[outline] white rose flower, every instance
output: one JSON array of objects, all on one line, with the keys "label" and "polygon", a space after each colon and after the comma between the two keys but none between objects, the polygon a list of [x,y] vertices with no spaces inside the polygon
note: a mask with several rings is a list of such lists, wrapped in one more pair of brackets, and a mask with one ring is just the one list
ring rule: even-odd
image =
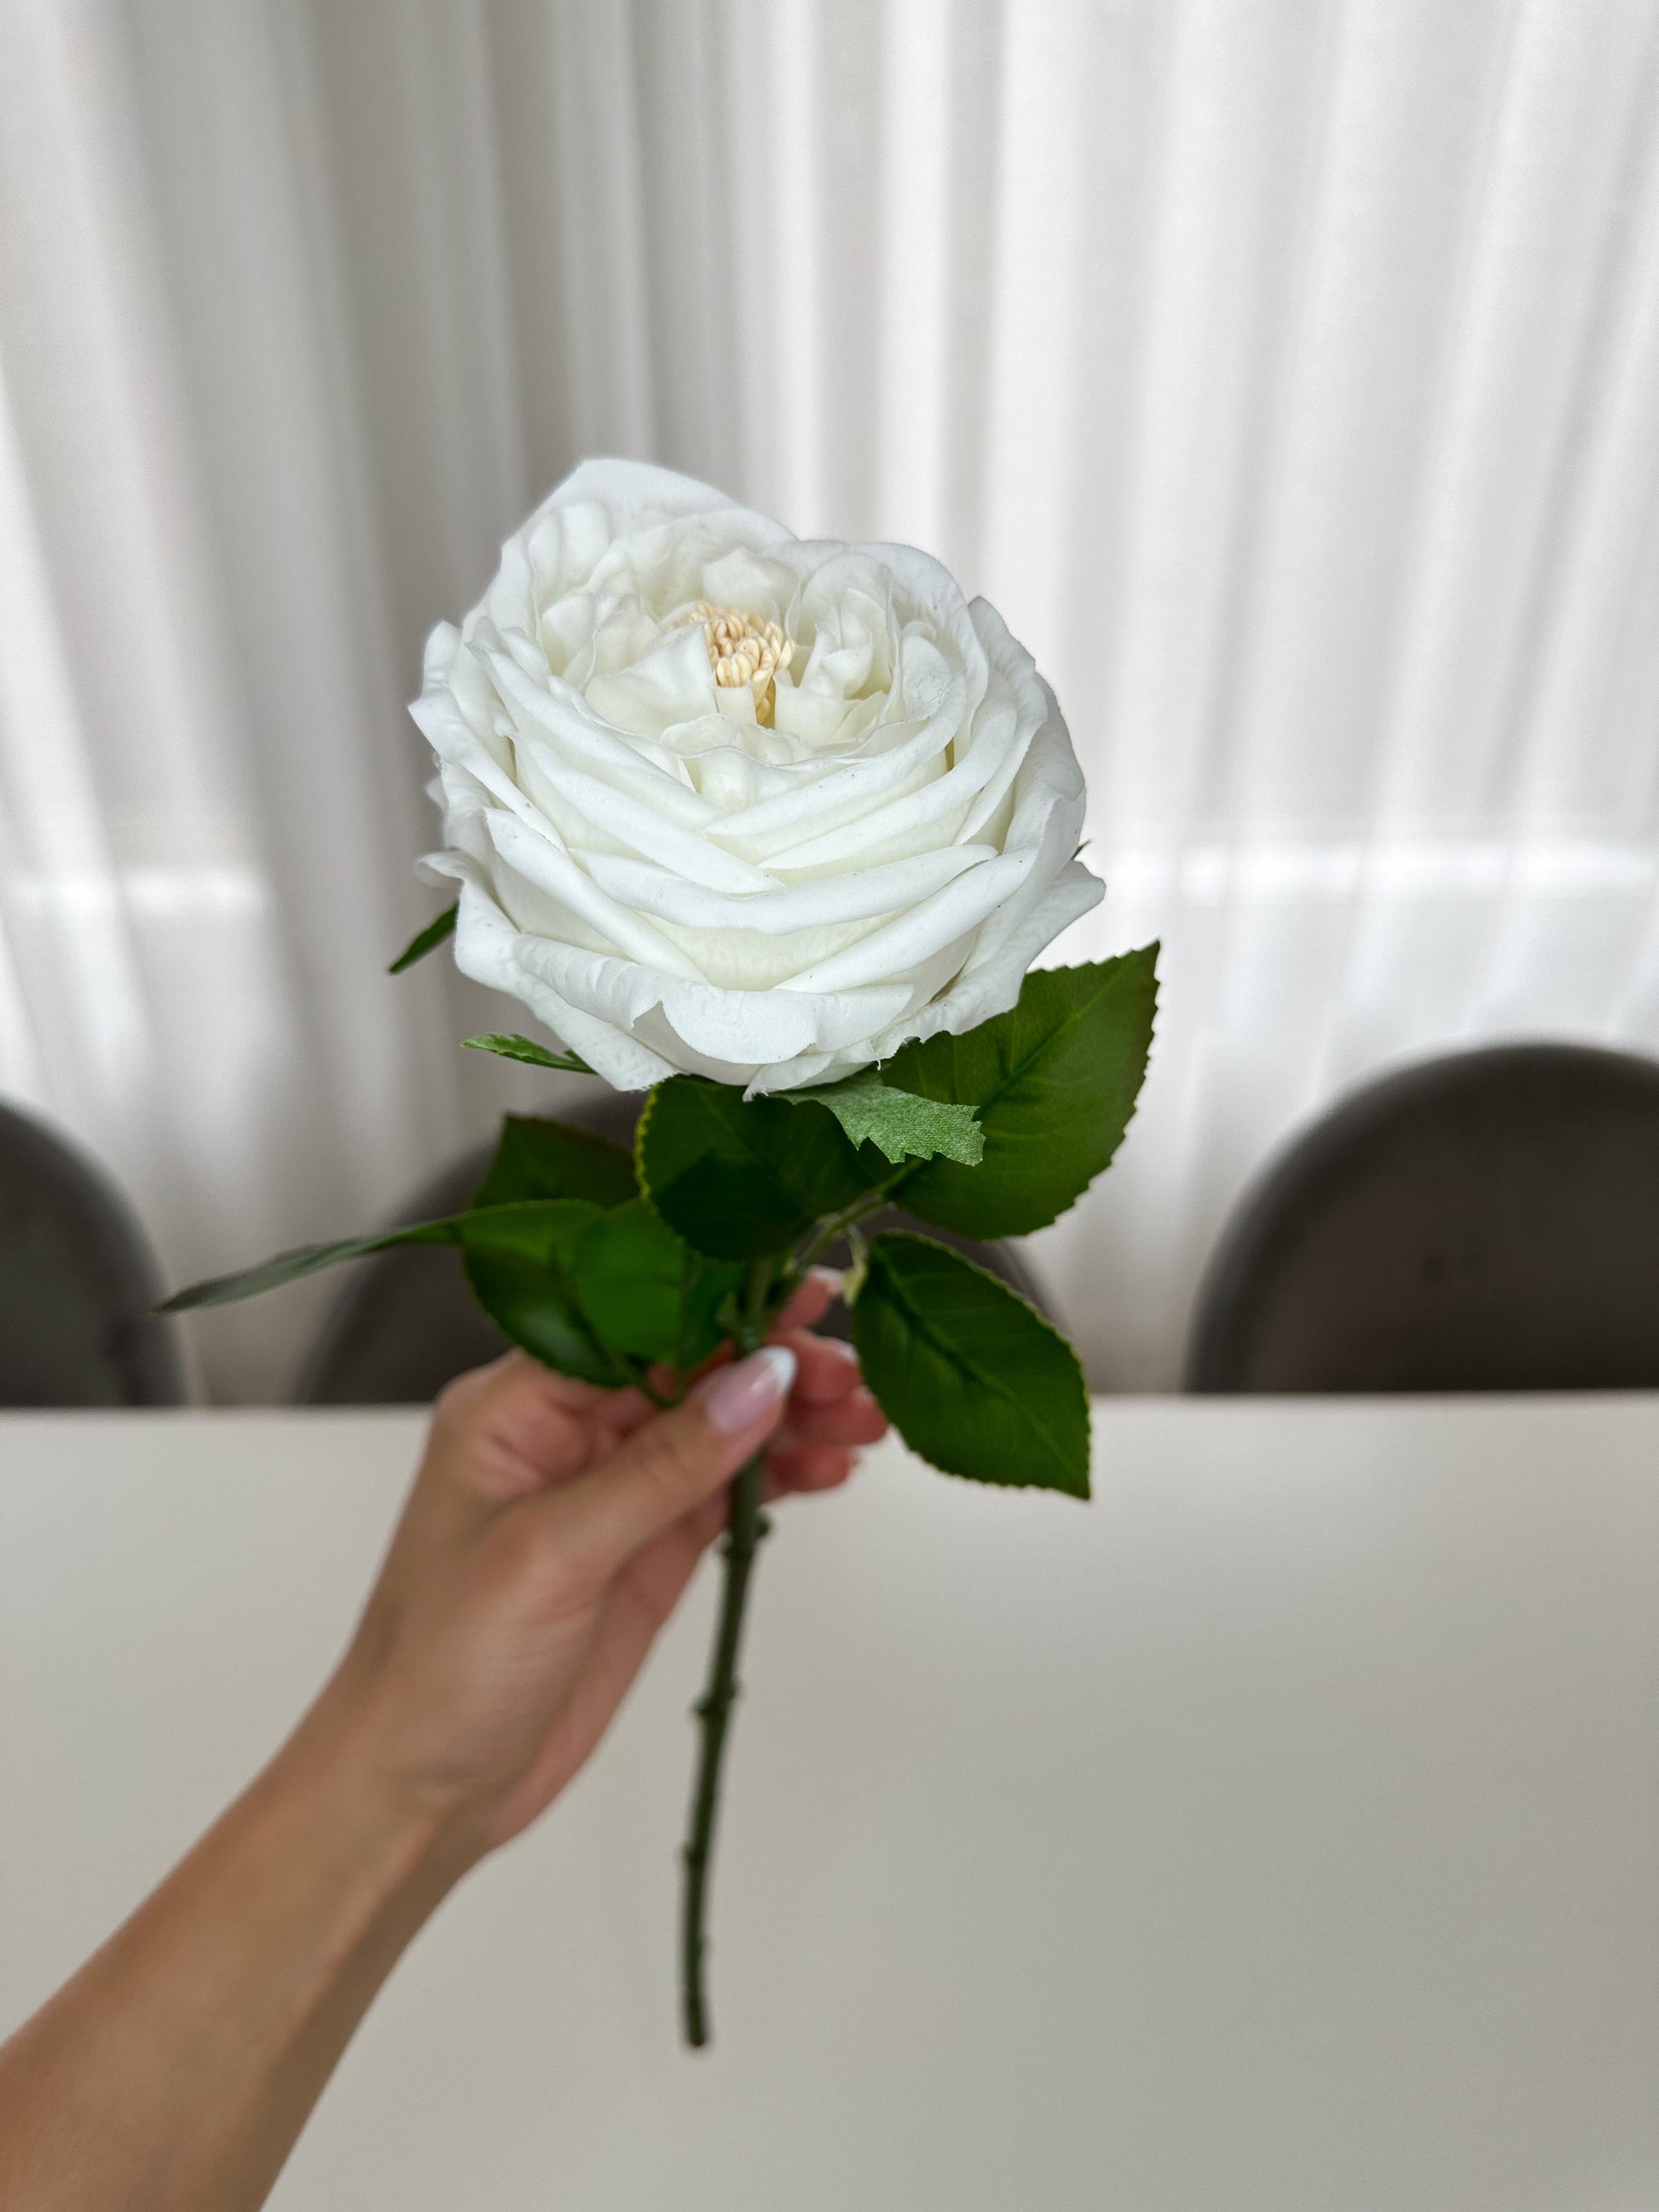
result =
[{"label": "white rose flower", "polygon": [[618,1090],[641,1090],[679,1070],[763,1092],[831,1081],[940,1030],[957,1034],[1012,1006],[1034,957],[1102,896],[1103,885],[1074,860],[1084,811],[1084,782],[1054,696],[988,604],[967,601],[940,564],[911,548],[805,541],[702,484],[645,465],[604,459],[580,465],[506,544],[496,579],[464,624],[432,632],[414,717],[438,756],[447,847],[426,867],[461,884],[455,956],[465,974],[514,996]]}]

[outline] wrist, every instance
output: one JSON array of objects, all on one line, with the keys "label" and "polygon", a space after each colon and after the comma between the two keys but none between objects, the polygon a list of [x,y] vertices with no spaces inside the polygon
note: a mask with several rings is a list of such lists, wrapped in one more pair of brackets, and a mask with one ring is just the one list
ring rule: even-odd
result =
[{"label": "wrist", "polygon": [[374,1683],[356,1680],[344,1669],[329,1681],[263,1777],[298,1819],[326,1841],[326,1850],[347,1872],[358,1918],[368,1923],[386,1914],[416,1927],[479,1856],[455,1811],[409,1776],[397,1753],[397,1730]]}]

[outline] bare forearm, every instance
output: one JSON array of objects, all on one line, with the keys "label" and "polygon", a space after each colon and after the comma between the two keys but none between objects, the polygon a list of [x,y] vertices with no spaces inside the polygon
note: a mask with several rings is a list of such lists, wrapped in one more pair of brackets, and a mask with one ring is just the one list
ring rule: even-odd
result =
[{"label": "bare forearm", "polygon": [[334,2065],[387,1972],[460,1868],[428,1826],[401,1808],[374,1771],[370,1735],[338,1692],[329,1693],[287,1747],[167,1880],[79,1974],[0,2053],[0,2202],[11,2212],[247,2212],[263,2202]]},{"label": "bare forearm", "polygon": [[873,1440],[883,1425],[844,1358],[803,1333],[828,1302],[829,1285],[815,1278],[796,1294],[790,1341],[714,1373],[675,1410],[653,1416],[644,1398],[567,1380],[516,1355],[451,1386],[440,1401],[416,1486],[344,1665],[289,1745],[124,1929],[0,2053],[0,2206],[3,2212],[252,2212],[263,2202],[356,2024],[410,1938],[462,1871],[536,1819],[587,1757],[725,1513],[722,1488],[777,1428],[798,1363],[811,1385],[793,1413],[782,1488],[831,1487],[848,1472],[848,1437]]}]

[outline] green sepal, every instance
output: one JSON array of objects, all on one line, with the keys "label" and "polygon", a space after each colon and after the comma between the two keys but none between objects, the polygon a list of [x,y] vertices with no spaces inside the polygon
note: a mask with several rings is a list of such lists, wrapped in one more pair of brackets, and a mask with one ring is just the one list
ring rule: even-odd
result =
[{"label": "green sepal", "polygon": [[727,1333],[719,1315],[726,1302],[746,1279],[744,1267],[708,1261],[690,1249],[642,1200],[637,1200],[601,1217],[584,1231],[575,1255],[576,1291],[584,1314],[600,1340],[637,1359],[665,1362],[684,1374],[711,1355]]},{"label": "green sepal", "polygon": [[499,1056],[542,1068],[591,1076],[595,1071],[576,1054],[567,1050],[555,1053],[520,1034],[489,1033],[463,1040],[463,1048],[486,1051]]},{"label": "green sepal", "polygon": [[1157,1002],[1156,943],[1104,962],[1028,974],[1015,1008],[957,1037],[941,1035],[902,1048],[884,1067],[884,1078],[929,1097],[971,1105],[976,1111],[986,1144],[982,1162],[971,1170],[942,1159],[923,1163],[894,1190],[907,1209],[942,1226],[981,1237],[1023,1234],[1047,1224],[1071,1206],[1110,1161],[1127,1126],[1145,1074]]},{"label": "green sepal", "polygon": [[627,1204],[638,1196],[633,1160],[627,1150],[597,1133],[556,1120],[510,1115],[504,1117],[501,1138],[488,1171],[473,1194],[473,1207],[491,1207],[519,1200],[582,1198],[606,1209]]},{"label": "green sepal", "polygon": [[791,1103],[787,1097],[744,1099],[737,1089],[678,1075],[652,1091],[635,1135],[635,1159],[641,1188],[665,1223],[696,1249],[720,1260],[747,1260],[783,1251],[818,1220],[851,1206],[888,1170],[874,1148],[855,1151],[833,1115],[821,1105]]},{"label": "green sepal", "polygon": [[872,1142],[890,1163],[942,1157],[966,1166],[976,1165],[983,1156],[984,1140],[973,1106],[935,1100],[893,1086],[873,1069],[865,1069],[832,1085],[776,1095],[793,1103],[819,1103],[833,1115],[854,1146]]},{"label": "green sepal", "polygon": [[1087,1392],[1077,1355],[1064,1336],[1006,1284],[949,1248],[907,1232],[886,1232],[870,1241],[866,1274],[853,1309],[853,1334],[866,1382],[909,1448],[943,1471],[989,1484],[1044,1488],[1085,1498],[1089,1496],[1090,1431]]},{"label": "green sepal", "polygon": [[453,934],[457,924],[459,903],[458,900],[417,933],[403,951],[388,966],[386,972],[393,975],[402,973],[422,958]]}]

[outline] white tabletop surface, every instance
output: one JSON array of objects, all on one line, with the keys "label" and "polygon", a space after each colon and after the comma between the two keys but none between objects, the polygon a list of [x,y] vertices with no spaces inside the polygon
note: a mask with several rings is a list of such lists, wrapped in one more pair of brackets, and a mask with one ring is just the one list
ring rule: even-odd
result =
[{"label": "white tabletop surface", "polygon": [[[1659,2203],[1659,1399],[1470,1403],[1117,1402],[1099,1409],[1096,1504],[975,1489],[882,1450],[846,1497],[792,1508],[764,1553],[717,1881],[713,2054],[676,2047],[672,1975],[676,1863],[713,1583],[705,1576],[596,1762],[538,1832],[475,1875],[422,1936],[370,2016],[276,2193],[286,2212],[1632,2212]],[[0,1418],[0,2027],[30,2010],[155,1879],[278,1739],[337,1650],[387,1533],[421,1431],[412,1416],[290,1415]]]}]

